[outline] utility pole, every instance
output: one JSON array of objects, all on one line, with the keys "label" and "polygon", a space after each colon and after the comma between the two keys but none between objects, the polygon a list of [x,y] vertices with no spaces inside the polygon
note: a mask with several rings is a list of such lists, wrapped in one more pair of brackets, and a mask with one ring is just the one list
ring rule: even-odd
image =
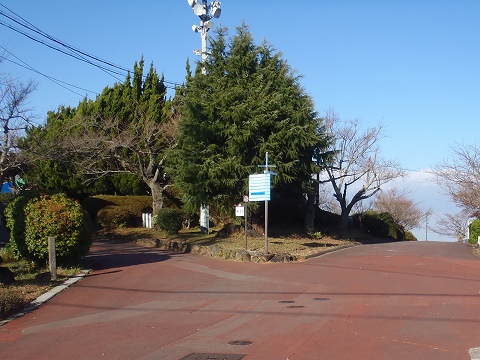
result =
[{"label": "utility pole", "polygon": [[[200,19],[200,25],[193,25],[191,29],[195,32],[200,33],[201,37],[201,51],[202,75],[206,74],[205,64],[208,58],[207,41],[207,33],[213,26],[212,18],[219,18],[221,14],[221,3],[217,0],[213,1],[210,5],[207,4],[207,0],[187,0],[195,15],[197,15]],[[200,228],[202,233],[209,233],[209,207],[207,204],[203,204],[200,209]]]},{"label": "utility pole", "polygon": [[425,241],[428,241],[428,218],[429,214],[427,213],[425,217]]}]

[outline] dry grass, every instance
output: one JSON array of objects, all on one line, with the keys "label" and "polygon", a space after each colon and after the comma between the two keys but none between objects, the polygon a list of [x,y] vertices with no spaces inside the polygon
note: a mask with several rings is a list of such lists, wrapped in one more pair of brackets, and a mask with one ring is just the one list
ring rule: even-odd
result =
[{"label": "dry grass", "polygon": [[[125,228],[102,234],[119,242],[127,242],[131,241],[142,244],[144,240],[155,238],[187,241],[193,244],[197,244],[206,246],[211,245],[219,245],[226,249],[244,249],[264,252],[265,248],[265,236],[248,236],[246,241],[244,234],[234,234],[228,237],[221,237],[217,236],[219,229],[213,229],[212,233],[208,234],[202,234],[197,229],[193,230],[185,230],[175,235],[167,235],[159,230],[140,228]],[[268,242],[268,250],[270,253],[285,254],[290,254],[299,257],[305,257],[328,250],[357,243],[354,237],[340,238],[322,235],[318,233],[311,235],[281,232],[276,231],[269,235]]]},{"label": "dry grass", "polygon": [[15,274],[15,283],[8,286],[0,285],[0,320],[3,320],[27,307],[36,298],[81,271],[79,268],[66,269],[60,268],[57,269],[57,280],[53,281],[50,278],[50,273],[45,269],[38,269],[24,261],[9,261],[1,264],[7,267]]},{"label": "dry grass", "polygon": [[474,245],[473,248],[473,252],[475,255],[480,257],[480,247],[478,245]]}]

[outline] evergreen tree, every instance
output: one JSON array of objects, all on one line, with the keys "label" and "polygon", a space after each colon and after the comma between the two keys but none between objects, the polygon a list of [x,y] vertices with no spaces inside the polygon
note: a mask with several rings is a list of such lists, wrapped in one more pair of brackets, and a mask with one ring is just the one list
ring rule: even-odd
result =
[{"label": "evergreen tree", "polygon": [[[85,99],[76,109],[60,109],[59,113],[49,115],[49,120],[46,125],[30,131],[30,136],[26,140],[24,150],[37,154],[44,160],[60,162],[66,169],[74,169],[76,175],[83,179],[100,179],[106,176],[115,176],[110,183],[95,182],[100,186],[121,186],[125,188],[123,181],[119,181],[118,176],[129,176],[132,181],[139,178],[147,185],[152,196],[152,205],[154,214],[163,206],[163,194],[170,181],[165,177],[164,164],[167,150],[175,145],[175,124],[176,116],[172,114],[170,101],[166,99],[166,87],[152,65],[147,75],[143,76],[144,65],[143,58],[139,63],[135,63],[133,73],[128,75],[124,83],[118,83],[111,87],[106,87],[94,101]],[[140,190],[137,182],[136,188]]]},{"label": "evergreen tree", "polygon": [[[294,196],[298,201],[305,202],[305,194],[313,193],[312,174],[316,173],[315,164],[312,160],[314,149],[324,145],[327,139],[318,131],[320,122],[314,109],[313,101],[300,86],[299,79],[279,53],[266,43],[255,45],[248,27],[244,24],[239,28],[228,46],[228,32],[221,28],[212,42],[211,53],[205,64],[200,64],[193,75],[187,66],[187,77],[185,86],[178,92],[175,100],[181,115],[179,127],[178,145],[175,149],[171,168],[176,186],[181,190],[185,204],[194,210],[203,203],[214,204],[227,211],[235,204],[248,189],[248,175],[262,171],[258,166],[264,163],[267,150],[278,175],[273,177],[278,196]],[[201,72],[201,66],[205,66],[205,71]]]}]

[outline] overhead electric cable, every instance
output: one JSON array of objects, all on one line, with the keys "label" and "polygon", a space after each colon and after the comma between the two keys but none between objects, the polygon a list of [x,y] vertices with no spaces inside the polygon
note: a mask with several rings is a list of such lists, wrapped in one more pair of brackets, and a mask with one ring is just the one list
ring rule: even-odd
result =
[{"label": "overhead electric cable", "polygon": [[0,44],[0,48],[1,48],[19,61],[21,62],[21,64],[17,62],[11,60],[6,57],[0,55],[0,59],[8,61],[16,65],[38,74],[46,78],[67,90],[72,92],[77,95],[82,96],[83,95],[67,87],[67,86],[82,90],[88,93],[93,93],[91,94],[99,95],[98,93],[90,90],[85,89],[52,77],[41,72],[37,70],[19,58],[2,46]]},{"label": "overhead electric cable", "polygon": [[[17,24],[40,36],[45,38],[54,43],[52,44],[48,43],[40,38],[32,34],[30,34],[10,24],[0,21],[0,24],[32,40],[59,52],[89,64],[98,68],[105,72],[119,81],[123,81],[115,76],[116,75],[124,76],[131,71],[124,67],[115,64],[109,61],[105,60],[74,47],[46,33],[19,15],[14,12],[4,5],[0,3],[0,6],[4,8],[16,17],[16,18],[7,14],[0,10],[0,14]],[[176,86],[180,86],[180,84],[175,82],[169,81],[164,79],[164,83]],[[61,49],[58,45],[68,50],[68,51]],[[174,89],[174,87],[165,86],[168,88]]]}]

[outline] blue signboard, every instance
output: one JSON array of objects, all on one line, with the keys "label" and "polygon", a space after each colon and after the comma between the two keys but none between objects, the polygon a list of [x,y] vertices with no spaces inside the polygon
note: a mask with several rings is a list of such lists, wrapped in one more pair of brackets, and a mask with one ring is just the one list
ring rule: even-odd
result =
[{"label": "blue signboard", "polygon": [[249,175],[249,201],[270,201],[271,186],[270,185],[271,177],[271,173],[265,173],[259,174]]}]

